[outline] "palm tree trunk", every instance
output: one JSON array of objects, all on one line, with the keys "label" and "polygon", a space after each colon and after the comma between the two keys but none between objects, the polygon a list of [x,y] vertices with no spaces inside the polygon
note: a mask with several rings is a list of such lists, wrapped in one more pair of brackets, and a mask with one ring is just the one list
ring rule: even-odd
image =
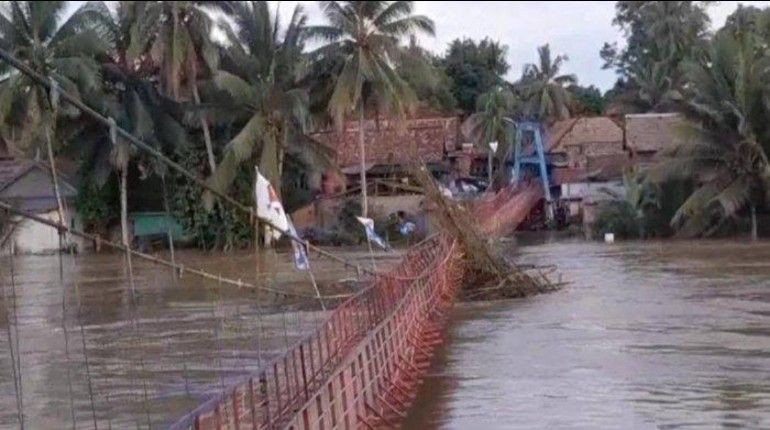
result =
[{"label": "palm tree trunk", "polygon": [[[216,170],[216,164],[210,132],[208,123],[205,117],[202,116],[200,120],[201,126],[203,131],[204,141],[207,153],[210,170],[210,173],[213,174]],[[201,101],[198,90],[196,81],[191,84],[193,98],[196,105],[200,105]]]},{"label": "palm tree trunk", "polygon": [[55,197],[57,204],[58,220],[60,225],[65,225],[64,210],[60,190],[59,182],[53,154],[50,131],[46,126],[45,132],[47,151],[50,166]]},{"label": "palm tree trunk", "polygon": [[756,206],[752,203],[750,206],[751,228],[751,237],[752,241],[756,241],[758,238],[758,229],[756,211]]},{"label": "palm tree trunk", "polygon": [[364,129],[365,123],[363,102],[361,104],[359,110],[359,139],[360,161],[360,176],[362,204],[362,216],[367,218],[368,212],[367,188],[366,177],[366,166],[365,147],[364,140],[365,136]]}]

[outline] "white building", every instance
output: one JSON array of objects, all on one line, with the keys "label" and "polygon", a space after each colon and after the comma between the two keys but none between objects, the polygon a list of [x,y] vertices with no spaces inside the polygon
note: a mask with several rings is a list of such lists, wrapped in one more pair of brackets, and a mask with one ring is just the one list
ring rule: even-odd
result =
[{"label": "white building", "polygon": [[[0,200],[10,204],[19,209],[58,223],[57,204],[50,170],[43,164],[33,161],[25,161],[5,158],[0,160]],[[42,254],[55,252],[60,248],[58,232],[55,228],[18,216],[12,216],[9,225],[0,232],[0,245],[6,253],[10,249],[19,254]],[[59,175],[59,184],[65,210],[65,221],[68,227],[81,228],[74,205],[77,191],[71,180],[66,175]],[[74,247],[82,249],[82,241],[70,235],[66,235],[65,247]]]}]

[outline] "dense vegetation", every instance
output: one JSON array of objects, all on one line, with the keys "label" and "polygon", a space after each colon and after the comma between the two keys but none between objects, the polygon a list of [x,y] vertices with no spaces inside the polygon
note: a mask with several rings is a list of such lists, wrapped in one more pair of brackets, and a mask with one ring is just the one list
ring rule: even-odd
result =
[{"label": "dense vegetation", "polygon": [[[770,198],[770,121],[770,75],[770,11],[742,6],[712,35],[705,2],[619,1],[614,22],[627,38],[623,48],[606,43],[600,55],[620,79],[605,95],[594,87],[580,86],[576,77],[562,72],[568,56],[552,52],[548,43],[532,50],[534,60],[514,82],[508,81],[507,41],[456,39],[443,54],[430,53],[418,46],[416,36],[434,33],[432,19],[414,13],[413,1],[320,2],[323,20],[311,24],[301,5],[293,10],[284,26],[266,2],[86,2],[73,11],[69,2],[16,2],[0,4],[0,46],[148,143],[241,201],[249,201],[254,165],[281,188],[284,200],[295,208],[313,196],[298,183],[334,168],[329,150],[306,137],[309,131],[377,114],[401,118],[420,109],[466,116],[465,129],[479,145],[510,142],[511,124],[522,117],[548,122],[576,115],[598,115],[609,109],[614,113],[680,111],[692,119],[694,139],[687,145],[671,149],[661,164],[634,175],[649,202],[642,211],[632,206],[612,209],[620,216],[658,220],[663,227],[631,228],[642,235],[663,234],[671,228],[696,235],[719,232],[739,217],[764,211]],[[248,239],[248,219],[202,197],[193,185],[137,151],[22,74],[1,63],[0,131],[15,153],[52,158],[59,153],[80,160],[81,192],[77,207],[92,230],[103,231],[118,220],[118,184],[148,184],[160,194],[157,210],[171,210],[205,248],[240,246]],[[503,161],[511,147],[504,144],[498,148],[497,161]],[[676,199],[674,211],[653,209],[672,204]],[[364,214],[367,207],[364,195],[361,204]]]},{"label": "dense vegetation", "polygon": [[616,23],[626,31],[628,46],[620,52],[612,45],[605,45],[602,54],[609,66],[616,66],[621,77],[613,92],[613,102],[625,107],[624,111],[648,111],[675,110],[681,112],[691,121],[680,130],[682,142],[667,148],[661,160],[648,171],[639,173],[642,186],[650,189],[658,204],[670,204],[674,196],[669,190],[676,189],[681,196],[676,210],[670,218],[670,224],[678,233],[689,236],[710,235],[732,230],[746,214],[750,218],[752,236],[757,237],[757,212],[767,208],[770,194],[770,165],[767,160],[770,149],[770,123],[766,120],[770,114],[770,9],[746,8],[741,6],[728,18],[724,27],[712,34],[708,33],[707,2],[618,2]]}]

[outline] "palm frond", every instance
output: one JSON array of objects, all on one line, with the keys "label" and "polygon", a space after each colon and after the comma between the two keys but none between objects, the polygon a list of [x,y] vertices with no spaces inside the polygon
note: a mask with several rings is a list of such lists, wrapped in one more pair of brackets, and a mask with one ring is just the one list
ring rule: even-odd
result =
[{"label": "palm frond", "polygon": [[213,80],[218,89],[225,91],[233,100],[237,105],[252,105],[257,98],[254,88],[247,82],[238,76],[223,70],[220,70],[214,73]]},{"label": "palm frond", "polygon": [[428,35],[435,35],[435,24],[430,18],[420,15],[414,15],[384,24],[379,27],[380,32],[384,34],[400,37],[406,36],[418,32],[422,32]]},{"label": "palm frond", "polygon": [[[262,117],[254,115],[231,141],[226,146],[223,152],[220,163],[215,172],[207,181],[210,186],[221,192],[225,192],[235,178],[239,167],[246,161],[250,159],[257,144],[261,139],[265,130],[265,125]],[[208,196],[208,201],[212,198]]]}]

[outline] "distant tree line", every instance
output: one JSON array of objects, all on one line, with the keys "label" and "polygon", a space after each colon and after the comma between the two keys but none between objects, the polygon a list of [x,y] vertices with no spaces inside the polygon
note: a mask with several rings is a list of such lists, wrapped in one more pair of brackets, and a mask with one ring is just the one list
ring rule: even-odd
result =
[{"label": "distant tree line", "polygon": [[[606,66],[618,72],[618,83],[604,95],[596,88],[580,86],[576,76],[562,72],[568,56],[553,53],[548,44],[538,47],[536,61],[524,66],[522,75],[510,83],[505,44],[491,39],[453,41],[444,53],[430,53],[416,44],[417,36],[434,34],[433,20],[415,13],[413,1],[319,2],[324,20],[311,24],[301,5],[294,9],[284,25],[266,2],[110,2],[86,2],[72,11],[69,2],[16,2],[0,4],[0,47],[151,145],[207,180],[212,186],[242,201],[250,201],[255,164],[295,206],[309,201],[298,181],[335,168],[330,150],[308,138],[309,131],[377,115],[404,118],[420,109],[464,116],[473,139],[482,146],[493,140],[509,143],[510,121],[525,117],[548,123],[575,115],[598,115],[610,110],[614,113],[680,111],[691,117],[704,137],[690,147],[677,149],[645,179],[655,184],[683,177],[693,185],[692,192],[673,217],[676,228],[712,232],[739,215],[766,207],[769,181],[768,52],[770,27],[767,9],[740,7],[716,33],[709,32],[708,2],[617,1],[615,22],[627,39],[623,48],[607,43],[600,52]],[[148,204],[174,213],[197,238],[200,247],[239,247],[250,236],[248,220],[205,197],[189,182],[143,154],[37,84],[3,63],[0,85],[0,134],[16,154],[52,159],[63,154],[80,161],[81,189],[78,208],[91,229],[103,230],[116,221],[120,185],[129,188],[134,210]],[[366,188],[362,190],[362,213],[367,213]],[[359,136],[360,160],[365,160],[362,132]],[[511,149],[504,146],[497,151],[501,158]]]}]

